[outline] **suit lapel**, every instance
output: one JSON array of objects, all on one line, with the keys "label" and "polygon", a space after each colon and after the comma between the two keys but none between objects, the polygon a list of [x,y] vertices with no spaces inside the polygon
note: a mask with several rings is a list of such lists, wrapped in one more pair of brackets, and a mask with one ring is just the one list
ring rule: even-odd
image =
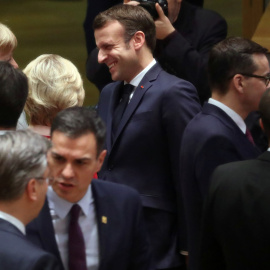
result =
[{"label": "suit lapel", "polygon": [[108,112],[107,121],[107,132],[106,143],[108,152],[110,152],[112,145],[112,122],[114,110],[116,106],[119,99],[120,91],[123,84],[123,82],[117,82],[117,83],[114,90],[112,92],[112,96],[110,100]]},{"label": "suit lapel", "polygon": [[262,152],[248,140],[246,136],[233,120],[231,117],[226,114],[223,110],[216,106],[208,103],[206,102],[203,107],[203,108],[202,112],[206,114],[210,114],[216,117],[217,118],[232,131],[234,135],[234,139],[237,140],[237,136],[241,142],[241,144],[242,144],[246,146],[242,149],[245,150],[248,155],[251,154],[257,156]]},{"label": "suit lapel", "polygon": [[52,219],[49,208],[47,198],[42,209],[38,217],[33,221],[36,225],[37,227],[37,231],[39,235],[44,249],[51,253],[52,253],[58,258],[60,262],[62,262],[55,238],[55,234],[53,226]]},{"label": "suit lapel", "polygon": [[108,229],[110,229],[110,217],[111,213],[110,204],[107,197],[99,187],[97,181],[101,181],[99,180],[92,180],[91,186],[94,199],[96,214],[98,228],[99,242],[99,255],[100,261],[99,270],[108,269],[107,260],[109,256],[110,252],[110,247],[108,244],[108,239],[110,239],[110,233],[114,233]]},{"label": "suit lapel", "polygon": [[118,129],[116,133],[114,144],[115,146],[115,143],[118,139],[124,128],[131,117],[132,116],[139,105],[144,95],[149,89],[153,84],[153,82],[157,79],[158,75],[162,69],[161,69],[160,65],[156,63],[145,75],[142,80],[139,84],[137,88],[136,88],[133,96],[124,113],[119,125]]}]

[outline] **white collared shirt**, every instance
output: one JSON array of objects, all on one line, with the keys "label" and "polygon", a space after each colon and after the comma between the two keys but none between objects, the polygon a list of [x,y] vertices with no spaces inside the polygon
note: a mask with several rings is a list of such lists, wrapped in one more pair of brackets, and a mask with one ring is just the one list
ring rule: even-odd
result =
[{"label": "white collared shirt", "polygon": [[244,121],[240,115],[238,114],[233,110],[224,104],[212,98],[211,97],[208,101],[208,103],[214,105],[218,107],[226,113],[236,124],[245,135],[246,133],[246,125]]},{"label": "white collared shirt", "polygon": [[1,218],[7,221],[13,225],[20,231],[25,235],[26,234],[25,231],[25,227],[23,223],[18,219],[13,216],[1,211],[0,212],[0,218]]},{"label": "white collared shirt", "polygon": [[[99,246],[98,231],[96,215],[94,204],[94,199],[92,194],[91,185],[90,185],[85,195],[77,204],[81,207],[82,211],[79,218],[79,222],[84,238],[85,245],[86,249],[87,269],[90,270],[97,270],[99,265]],[[69,212],[73,204],[59,197],[53,190],[51,186],[49,186],[47,196],[48,194],[48,199],[50,211],[52,218],[55,234],[56,240],[63,264],[64,264],[65,269],[68,269],[68,240]]]},{"label": "white collared shirt", "polygon": [[[129,101],[132,98],[135,91],[135,90],[147,72],[156,64],[156,60],[154,58],[149,65],[145,68],[137,75],[131,80],[129,84],[133,85],[134,86],[134,90],[130,95]],[[125,85],[128,82],[124,82]]]}]

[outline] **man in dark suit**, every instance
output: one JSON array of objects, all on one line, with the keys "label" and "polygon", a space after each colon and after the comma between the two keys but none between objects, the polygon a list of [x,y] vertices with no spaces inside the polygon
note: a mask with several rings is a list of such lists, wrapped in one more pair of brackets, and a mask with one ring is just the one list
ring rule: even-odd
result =
[{"label": "man in dark suit", "polygon": [[46,179],[48,175],[46,156],[49,146],[49,142],[41,136],[30,131],[9,131],[4,134],[0,135],[0,231],[0,237],[1,241],[0,248],[0,269],[19,270],[59,270],[60,267],[55,257],[32,244],[25,236],[25,225],[35,218],[43,206],[48,185]]},{"label": "man in dark suit", "polygon": [[[255,160],[241,161],[235,162],[220,166],[215,170],[213,174],[208,197],[206,201],[205,210],[203,217],[201,260],[202,265],[202,269],[209,270],[215,269],[226,270],[238,269],[241,270],[270,269],[270,260],[269,256],[270,250],[270,223],[269,212],[270,198],[269,194],[270,190],[270,148]],[[269,140],[270,138],[270,91],[268,89],[263,96],[260,103],[259,108],[261,114],[262,126]]]},{"label": "man in dark suit", "polygon": [[[157,4],[157,9],[160,17],[155,21],[157,42],[154,52],[154,56],[165,71],[190,82],[197,88],[200,100],[202,102],[206,101],[211,95],[207,79],[207,72],[206,70],[209,52],[213,45],[226,38],[227,32],[227,25],[224,19],[218,14],[212,11],[196,7],[184,1],[174,0],[168,1],[169,10],[167,18]],[[107,67],[97,63],[97,58],[98,50],[93,50],[89,55],[87,63],[86,71],[88,79],[94,83],[101,91],[104,86],[110,82],[110,78]],[[132,4],[140,4],[137,2],[133,1]],[[124,1],[130,4],[129,0]]]},{"label": "man in dark suit", "polygon": [[[96,42],[99,49],[99,62],[104,63],[108,66],[113,80],[118,81],[105,87],[101,94],[98,106],[98,112],[107,125],[106,147],[108,154],[99,175],[101,179],[127,185],[132,187],[139,191],[142,200],[144,216],[154,253],[157,269],[183,269],[183,259],[178,252],[185,247],[185,234],[181,227],[183,223],[182,218],[177,224],[177,214],[181,214],[181,193],[179,189],[179,155],[180,143],[185,126],[201,109],[198,100],[196,90],[192,84],[167,73],[157,64],[152,55],[155,43],[155,25],[150,15],[142,7],[127,5],[119,5],[99,14],[96,18],[94,24]],[[131,93],[127,94],[126,105],[124,92],[128,84],[131,85]],[[118,111],[124,103],[126,108],[119,118]]]},{"label": "man in dark suit", "polygon": [[188,236],[188,246],[191,269],[198,269],[198,249],[203,201],[208,191],[210,177],[213,171],[218,165],[233,161],[249,159],[255,158],[259,155],[259,151],[252,142],[252,138],[247,129],[244,120],[250,112],[257,110],[260,99],[262,95],[267,89],[269,82],[269,65],[266,55],[267,50],[254,42],[241,38],[229,38],[214,46],[210,54],[209,63],[209,78],[212,91],[212,98],[203,106],[203,110],[188,124],[183,136],[180,163],[182,187],[187,224]]},{"label": "man in dark suit", "polygon": [[[143,222],[140,199],[136,191],[124,186],[104,182],[100,180],[92,180],[93,175],[99,170],[103,162],[106,152],[103,148],[105,137],[105,125],[95,113],[86,108],[75,107],[60,112],[53,121],[51,129],[51,140],[53,145],[48,154],[48,160],[53,178],[52,184],[47,193],[47,200],[39,216],[27,228],[27,235],[32,242],[57,256],[64,269],[77,270],[91,269],[100,270],[135,270],[139,269],[146,270],[152,270],[149,244]],[[73,217],[73,209],[78,209],[77,218]],[[72,229],[75,222],[77,229]],[[74,231],[78,232],[75,237]]]}]

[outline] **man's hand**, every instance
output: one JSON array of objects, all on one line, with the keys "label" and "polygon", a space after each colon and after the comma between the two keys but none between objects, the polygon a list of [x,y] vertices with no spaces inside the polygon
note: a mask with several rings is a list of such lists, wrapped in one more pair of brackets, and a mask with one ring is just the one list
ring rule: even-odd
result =
[{"label": "man's hand", "polygon": [[175,29],[172,25],[169,19],[164,13],[162,9],[158,3],[155,4],[155,5],[159,18],[155,21],[156,29],[156,38],[161,40],[164,39],[173,32],[175,31]]}]

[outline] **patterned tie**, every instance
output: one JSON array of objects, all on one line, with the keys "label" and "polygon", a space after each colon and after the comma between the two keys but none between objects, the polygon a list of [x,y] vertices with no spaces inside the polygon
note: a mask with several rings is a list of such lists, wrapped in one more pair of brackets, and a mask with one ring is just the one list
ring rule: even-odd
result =
[{"label": "patterned tie", "polygon": [[246,136],[251,143],[255,146],[255,144],[251,133],[247,128],[246,131]]},{"label": "patterned tie", "polygon": [[85,245],[83,235],[78,221],[81,208],[79,205],[75,204],[71,207],[70,214],[69,232],[68,251],[68,259],[69,270],[87,270],[86,261],[85,249]]},{"label": "patterned tie", "polygon": [[128,104],[130,95],[134,88],[134,86],[130,84],[126,84],[125,86],[124,84],[122,91],[122,95],[119,103],[115,109],[113,116],[112,131],[112,136],[113,142],[120,122],[126,108]]}]

